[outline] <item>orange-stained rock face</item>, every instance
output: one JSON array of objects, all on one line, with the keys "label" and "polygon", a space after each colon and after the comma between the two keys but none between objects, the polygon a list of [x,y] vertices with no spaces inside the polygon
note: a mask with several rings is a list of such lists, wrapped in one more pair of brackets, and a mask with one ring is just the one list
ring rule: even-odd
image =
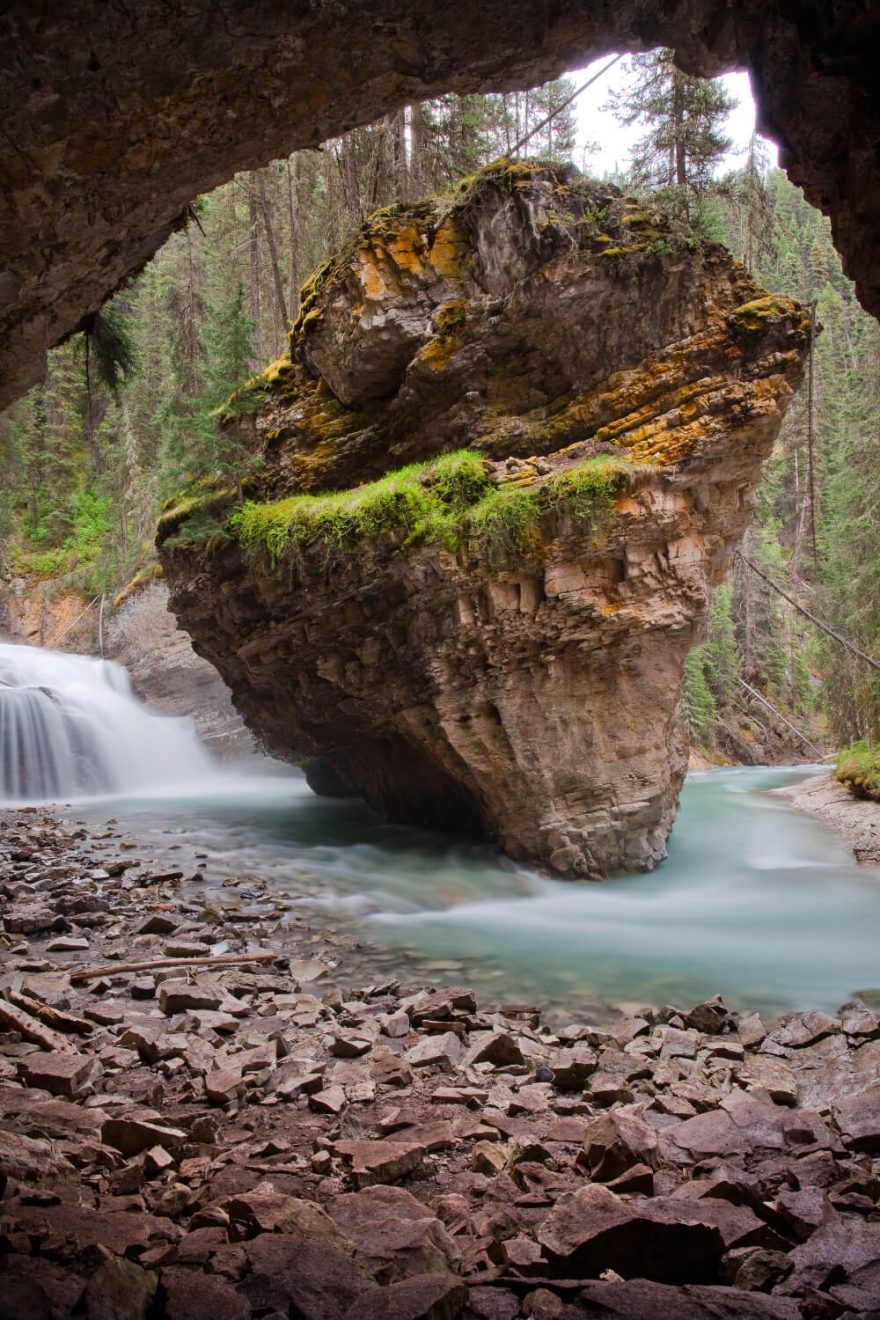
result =
[{"label": "orange-stained rock face", "polygon": [[[546,862],[560,873],[592,876],[653,865],[663,857],[687,757],[677,712],[684,658],[703,625],[710,589],[722,579],[751,511],[754,489],[801,371],[808,340],[808,316],[796,303],[764,294],[721,248],[675,237],[664,221],[606,185],[590,184],[562,168],[501,164],[483,171],[447,209],[427,203],[380,213],[369,222],[352,251],[328,264],[308,286],[290,353],[239,394],[259,409],[230,423],[262,459],[259,517],[297,517],[296,494],[348,488],[463,447],[482,457],[488,492],[529,503],[518,534],[488,543],[476,511],[442,537],[394,520],[340,550],[329,534],[301,548],[243,549],[234,536],[197,540],[183,504],[165,520],[163,556],[178,616],[233,689],[238,706],[274,749],[327,761],[345,783],[395,819],[483,830],[517,858]],[[616,475],[588,512],[569,493],[580,476],[610,471]]]}]

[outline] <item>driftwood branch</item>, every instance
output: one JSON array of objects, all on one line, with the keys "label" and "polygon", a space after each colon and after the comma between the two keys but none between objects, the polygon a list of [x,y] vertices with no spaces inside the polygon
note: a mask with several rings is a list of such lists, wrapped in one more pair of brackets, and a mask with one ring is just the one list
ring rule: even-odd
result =
[{"label": "driftwood branch", "polygon": [[51,1028],[67,1034],[90,1035],[94,1029],[94,1024],[84,1019],[54,1008],[22,992],[10,989],[6,991],[6,997],[9,1002],[35,1017]]},{"label": "driftwood branch", "polygon": [[275,951],[267,951],[244,955],[226,955],[202,958],[168,958],[129,963],[113,963],[91,968],[79,969],[75,966],[68,966],[63,969],[71,973],[71,983],[76,984],[101,977],[167,968],[177,968],[184,969],[208,966],[213,967],[274,961],[283,955]]},{"label": "driftwood branch", "polygon": [[54,1050],[65,1053],[77,1053],[75,1047],[69,1038],[45,1025],[22,1009],[0,998],[0,1021],[8,1027],[18,1032],[26,1039],[48,1050]]}]

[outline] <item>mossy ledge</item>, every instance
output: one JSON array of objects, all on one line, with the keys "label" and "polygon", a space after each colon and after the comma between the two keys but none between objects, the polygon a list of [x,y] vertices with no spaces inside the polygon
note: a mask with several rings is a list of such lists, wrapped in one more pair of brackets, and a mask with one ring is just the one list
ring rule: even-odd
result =
[{"label": "mossy ledge", "polygon": [[355,554],[365,542],[386,542],[401,548],[439,543],[452,551],[467,542],[494,564],[521,553],[540,539],[540,522],[546,514],[566,512],[578,522],[582,536],[612,511],[615,497],[634,476],[634,466],[620,459],[602,454],[561,469],[542,481],[531,478],[527,484],[493,480],[488,462],[477,452],[465,450],[443,455],[429,463],[408,465],[376,481],[347,490],[296,496],[274,503],[248,502],[231,516],[230,527],[246,553],[272,568],[301,561],[306,551],[317,548],[324,560]]},{"label": "mossy ledge", "polygon": [[230,426],[255,461],[254,485],[240,505],[177,502],[163,516],[161,551],[176,613],[232,689],[237,706],[272,751],[326,761],[339,779],[394,821],[459,829],[475,825],[513,856],[580,878],[651,868],[662,860],[688,758],[677,707],[685,658],[703,628],[710,591],[723,577],[749,517],[754,490],[802,368],[810,334],[807,310],[763,290],[716,244],[691,240],[615,188],[554,164],[498,161],[466,182],[455,195],[382,210],[307,283],[289,352],[247,383],[230,407]]}]

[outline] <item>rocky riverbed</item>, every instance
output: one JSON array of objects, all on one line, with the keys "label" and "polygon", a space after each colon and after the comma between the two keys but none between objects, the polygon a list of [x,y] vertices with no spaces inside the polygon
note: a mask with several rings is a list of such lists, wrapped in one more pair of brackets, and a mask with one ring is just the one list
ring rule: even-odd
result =
[{"label": "rocky riverbed", "polygon": [[545,1027],[536,1004],[478,1005],[470,988],[374,984],[352,988],[346,969],[356,955],[353,940],[288,917],[282,926],[254,916],[247,876],[224,884],[245,903],[224,905],[214,887],[155,863],[118,828],[92,830],[42,809],[0,812],[3,947],[0,1054],[0,1180],[3,1190],[0,1316],[177,1319],[258,1317],[513,1320],[517,1317],[838,1317],[876,1314],[880,1304],[880,1025],[872,1002],[850,1002],[836,1015],[807,1011],[776,1021],[734,1014],[718,1000],[686,1008],[632,1008],[609,1021]]}]

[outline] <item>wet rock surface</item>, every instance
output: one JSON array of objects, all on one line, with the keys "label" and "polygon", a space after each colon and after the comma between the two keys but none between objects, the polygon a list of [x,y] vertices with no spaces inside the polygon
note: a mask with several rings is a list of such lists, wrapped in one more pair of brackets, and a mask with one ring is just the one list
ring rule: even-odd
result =
[{"label": "wet rock surface", "polygon": [[[406,986],[393,979],[354,988],[340,976],[348,953],[327,930],[219,927],[173,883],[148,879],[162,868],[143,855],[117,874],[110,853],[128,842],[120,830],[90,831],[41,810],[0,811],[0,914],[4,958],[0,975],[0,1309],[9,1317],[142,1316],[155,1320],[257,1316],[453,1318],[484,1320],[590,1316],[840,1320],[880,1310],[880,1024],[864,1002],[845,1004],[837,1015],[804,1011],[776,1022],[730,1012],[719,999],[682,1011],[667,1006],[551,1030],[533,1006],[480,1006],[467,986]],[[58,950],[51,929],[20,930],[7,919],[26,898],[56,911],[66,939]],[[173,916],[199,956],[169,959],[167,932],[137,933],[155,915]],[[149,976],[156,992],[147,999],[132,993]]]},{"label": "wet rock surface", "polygon": [[[652,867],[663,859],[687,763],[678,709],[684,662],[749,517],[755,487],[802,369],[808,327],[804,309],[760,290],[719,246],[676,236],[661,216],[567,168],[502,161],[481,171],[455,196],[377,212],[349,248],[315,273],[291,338],[291,350],[241,391],[237,434],[261,462],[248,505],[228,524],[229,498],[172,501],[159,523],[159,542],[173,608],[199,653],[218,667],[246,720],[277,753],[315,758],[391,820],[483,833],[516,858],[541,861],[558,873],[591,877]],[[309,495],[348,490],[349,507],[319,505]],[[217,517],[217,535],[200,536],[196,514]]]}]

